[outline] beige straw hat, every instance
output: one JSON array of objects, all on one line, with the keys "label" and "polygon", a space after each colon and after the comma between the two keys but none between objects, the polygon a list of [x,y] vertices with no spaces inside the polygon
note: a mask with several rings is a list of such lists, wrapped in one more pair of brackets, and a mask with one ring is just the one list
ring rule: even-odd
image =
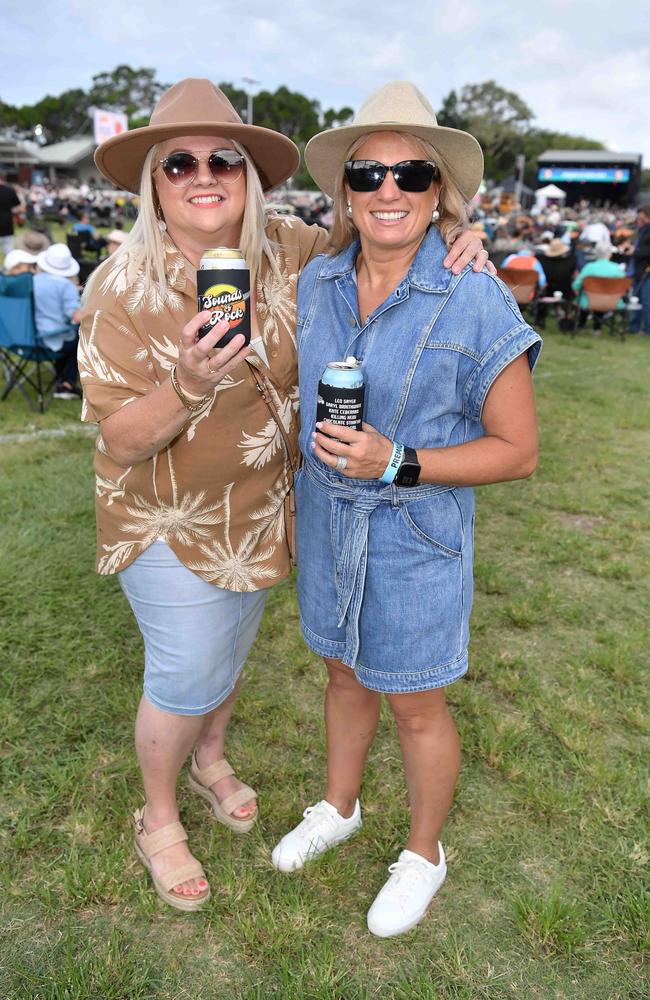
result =
[{"label": "beige straw hat", "polygon": [[396,81],[387,84],[371,94],[356,114],[352,124],[325,131],[312,138],[307,145],[305,152],[305,162],[310,173],[320,188],[330,196],[334,196],[336,179],[342,174],[346,152],[356,139],[369,133],[383,131],[410,133],[429,142],[440,152],[463,196],[468,202],[476,193],[483,175],[483,156],[480,145],[474,137],[461,130],[439,126],[431,104],[414,85],[406,81]]},{"label": "beige straw hat", "polygon": [[562,256],[568,253],[570,248],[561,238],[554,238],[549,243],[545,251],[545,256],[550,257],[555,257]]},{"label": "beige straw hat", "polygon": [[299,164],[299,151],[291,140],[278,132],[258,126],[244,124],[225,94],[209,80],[201,78],[186,78],[168,89],[161,97],[151,117],[149,125],[119,134],[101,144],[95,152],[95,161],[102,174],[122,189],[138,193],[143,163],[148,151],[153,145],[176,136],[193,135],[213,135],[236,140],[244,146],[256,165],[263,188],[267,190],[283,182],[291,176]]},{"label": "beige straw hat", "polygon": [[19,249],[32,254],[37,254],[47,249],[51,242],[46,235],[34,230],[25,230],[17,236],[14,242],[15,249]]}]

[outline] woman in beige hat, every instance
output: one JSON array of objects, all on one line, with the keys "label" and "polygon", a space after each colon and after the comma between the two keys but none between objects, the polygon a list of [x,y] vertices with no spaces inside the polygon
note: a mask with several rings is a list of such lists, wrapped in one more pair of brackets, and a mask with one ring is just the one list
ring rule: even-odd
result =
[{"label": "woman in beige hat", "polygon": [[[114,137],[96,150],[96,165],[117,187],[140,193],[140,214],[126,241],[90,278],[79,356],[84,399],[83,419],[99,422],[101,434],[96,454],[98,539],[97,568],[101,574],[117,574],[140,626],[145,646],[144,692],[136,720],[136,746],[144,783],[145,805],[134,814],[135,846],[161,898],[178,909],[197,910],[210,895],[203,869],[190,853],[178,814],[175,783],[186,758],[192,752],[189,786],[208,801],[217,819],[238,833],[249,831],[257,815],[255,792],[237,779],[224,757],[225,737],[244,663],[256,633],[269,587],[288,576],[290,566],[282,511],[291,473],[283,438],[296,449],[298,397],[294,331],[296,277],[307,262],[326,247],[327,233],[291,218],[266,215],[264,192],[289,178],[299,163],[298,149],[288,138],[265,128],[244,124],[224,94],[206,79],[184,79],[161,97],[148,126]],[[196,314],[196,273],[203,251],[216,246],[239,247],[251,269],[252,343],[247,347],[241,334],[219,347],[228,324],[221,322],[201,340],[197,333],[209,314]],[[465,236],[460,261],[477,252],[477,239]],[[266,404],[270,399],[282,424],[281,430]]]},{"label": "woman in beige hat", "polygon": [[[303,465],[296,480],[298,591],[302,630],[308,646],[324,658],[329,677],[326,699],[328,761],[326,794],[277,845],[272,856],[275,867],[287,873],[353,835],[362,826],[359,797],[364,764],[378,724],[382,692],[396,719],[411,810],[408,841],[368,913],[368,929],[380,936],[398,935],[419,923],[446,876],[445,854],[438,838],[452,801],[460,760],[458,735],[445,703],[444,688],[466,673],[472,586],[473,486],[529,476],[536,466],[537,438],[531,374],[542,341],[524,321],[507,288],[489,274],[451,273],[442,266],[450,241],[467,223],[466,208],[482,180],[482,153],[475,139],[462,131],[438,127],[431,105],[412,84],[401,82],[386,85],[368,99],[351,125],[317,135],[307,146],[305,159],[313,178],[335,201],[331,254],[313,260],[300,275],[297,311]],[[365,420],[361,430],[316,421],[319,379],[327,363],[351,356],[359,361],[365,384]]]}]

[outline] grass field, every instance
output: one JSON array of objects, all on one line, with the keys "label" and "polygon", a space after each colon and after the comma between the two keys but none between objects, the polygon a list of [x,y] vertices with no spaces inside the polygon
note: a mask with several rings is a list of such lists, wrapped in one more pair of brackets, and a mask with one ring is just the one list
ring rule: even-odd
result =
[{"label": "grass field", "polygon": [[[444,835],[450,873],[424,924],[404,937],[381,942],[367,932],[364,915],[406,836],[408,818],[395,729],[386,714],[371,755],[363,795],[365,823],[360,836],[293,876],[280,876],[269,865],[270,847],[323,792],[322,669],[300,640],[292,583],[274,589],[232,728],[229,756],[241,776],[260,791],[261,822],[242,838],[210,821],[207,807],[180,784],[181,812],[194,850],[210,875],[214,899],[202,915],[182,915],[160,904],[133,852],[127,816],[141,801],[131,730],[141,684],[141,642],[116,581],[94,576],[92,440],[78,429],[78,404],[56,401],[44,416],[31,413],[16,393],[0,406],[0,648],[2,677],[0,998],[7,1000],[489,1000],[641,1000],[649,995],[643,960],[648,948],[648,717],[650,517],[650,341],[563,337],[549,331],[536,378],[543,447],[540,468],[531,480],[478,491],[476,587],[470,675],[448,690],[465,752],[457,795]],[[35,436],[33,432],[62,430],[67,436]]]}]

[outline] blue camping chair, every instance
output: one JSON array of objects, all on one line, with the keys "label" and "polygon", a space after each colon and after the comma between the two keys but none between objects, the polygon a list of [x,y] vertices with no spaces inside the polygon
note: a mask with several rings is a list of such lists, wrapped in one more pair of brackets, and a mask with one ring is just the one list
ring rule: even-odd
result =
[{"label": "blue camping chair", "polygon": [[39,343],[34,317],[33,283],[31,274],[23,274],[15,276],[0,275],[0,357],[6,380],[0,399],[4,401],[17,386],[33,410],[44,413],[51,400],[56,380],[56,373],[53,366],[54,361],[64,356],[65,352],[49,350]]}]

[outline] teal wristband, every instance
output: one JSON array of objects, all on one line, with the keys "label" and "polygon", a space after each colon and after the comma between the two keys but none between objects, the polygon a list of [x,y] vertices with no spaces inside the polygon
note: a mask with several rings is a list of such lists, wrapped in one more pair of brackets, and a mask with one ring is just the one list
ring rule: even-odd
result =
[{"label": "teal wristband", "polygon": [[402,462],[404,455],[404,445],[397,442],[393,442],[393,450],[386,468],[379,480],[386,484],[391,484],[394,480]]}]

